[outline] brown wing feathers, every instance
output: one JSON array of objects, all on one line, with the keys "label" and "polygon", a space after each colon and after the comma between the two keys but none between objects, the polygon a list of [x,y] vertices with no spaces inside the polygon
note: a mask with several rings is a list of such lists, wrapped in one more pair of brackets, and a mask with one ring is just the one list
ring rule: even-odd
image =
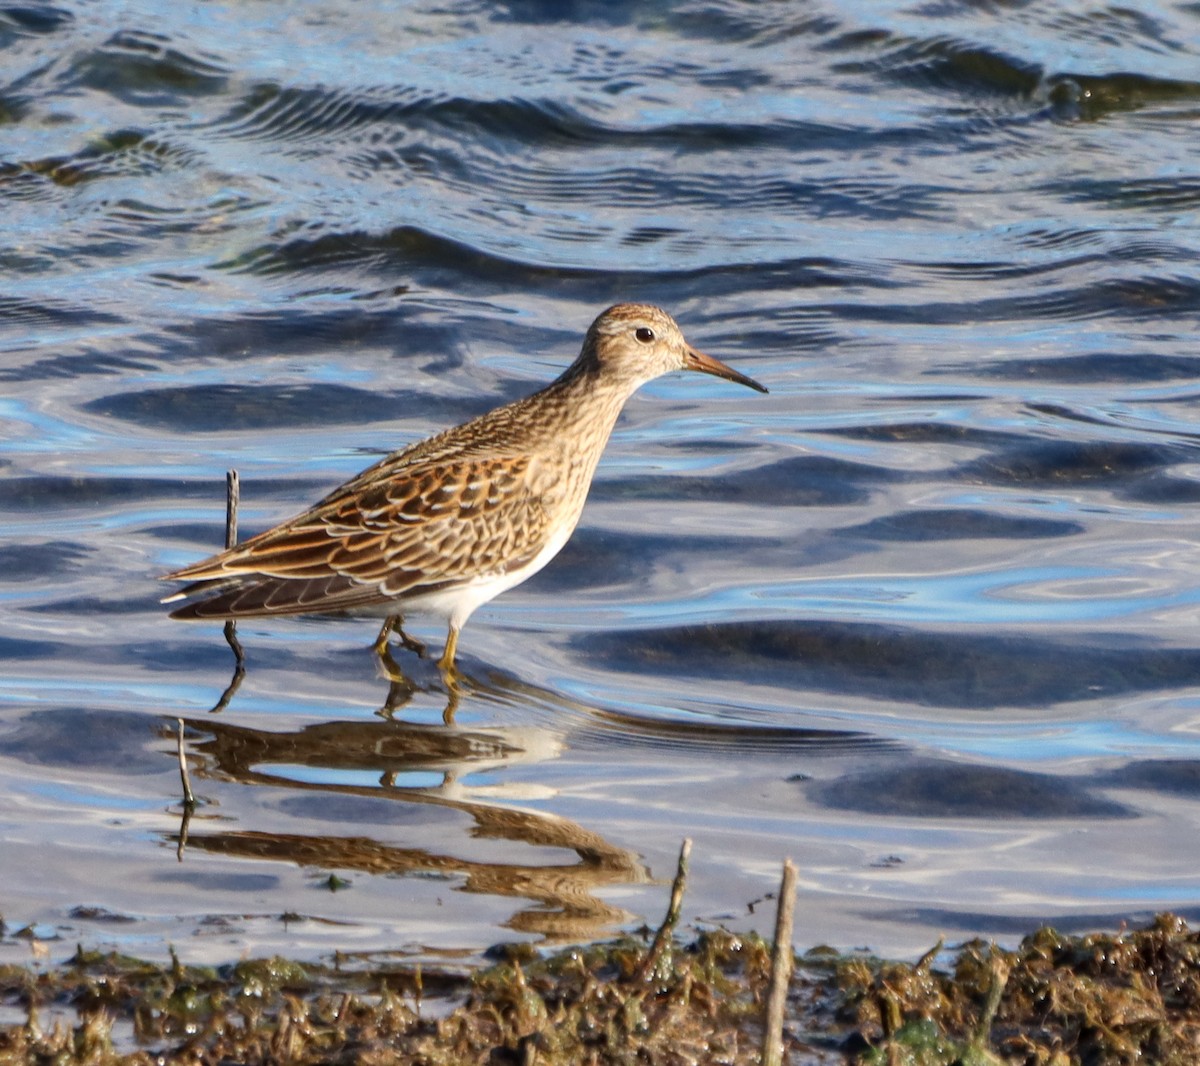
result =
[{"label": "brown wing feathers", "polygon": [[[529,458],[515,457],[502,462],[473,459],[419,464],[409,472],[378,463],[372,479],[357,478],[329,495],[313,509],[227,551],[167,576],[194,581],[172,599],[202,598],[174,610],[172,617],[203,618],[301,613],[319,608],[333,612],[386,603],[404,594],[435,590],[480,572],[499,572],[528,560],[539,549],[550,524],[541,500],[532,496],[527,480]],[[513,559],[514,535],[520,535],[530,549]]]}]

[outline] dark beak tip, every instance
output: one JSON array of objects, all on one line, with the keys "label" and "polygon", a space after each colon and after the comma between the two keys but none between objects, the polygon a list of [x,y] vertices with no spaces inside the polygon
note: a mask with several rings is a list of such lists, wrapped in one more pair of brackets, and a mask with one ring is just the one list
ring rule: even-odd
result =
[{"label": "dark beak tip", "polygon": [[744,385],[762,393],[767,394],[769,390],[763,385],[711,356],[697,350],[688,348],[689,364],[688,368]]},{"label": "dark beak tip", "polygon": [[734,372],[734,376],[729,379],[735,382],[744,385],[757,391],[764,394],[769,394],[769,389],[756,380],[738,372]]}]

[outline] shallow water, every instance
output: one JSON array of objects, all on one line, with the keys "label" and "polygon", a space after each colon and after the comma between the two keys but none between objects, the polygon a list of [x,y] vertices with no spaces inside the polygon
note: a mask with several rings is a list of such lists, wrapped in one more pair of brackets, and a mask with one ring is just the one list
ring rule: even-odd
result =
[{"label": "shallow water", "polygon": [[[763,930],[784,856],[801,867],[800,941],[921,951],[939,934],[1011,936],[1044,919],[1072,929],[1168,908],[1199,915],[1200,690],[1197,406],[1200,227],[1200,12],[1194,4],[750,4],[165,4],[0,7],[0,598],[0,902],[11,956],[26,950],[14,930],[162,956],[170,941],[188,958],[358,950],[469,958],[497,939],[588,939],[659,919],[681,837],[695,838],[686,919]],[[220,546],[226,468],[241,471],[244,533],[286,517],[383,453],[534,389],[568,364],[594,314],[621,298],[661,302],[694,342],[768,385],[769,397],[696,375],[658,380],[632,400],[603,461],[580,530],[549,569],[476,613],[459,646],[469,683],[450,726],[436,669],[398,652],[412,688],[391,688],[370,651],[371,623],[314,619],[241,624],[249,670],[225,710],[212,715],[233,666],[219,627],[166,621],[155,576]],[[181,841],[174,731],[180,718],[200,807]]]}]

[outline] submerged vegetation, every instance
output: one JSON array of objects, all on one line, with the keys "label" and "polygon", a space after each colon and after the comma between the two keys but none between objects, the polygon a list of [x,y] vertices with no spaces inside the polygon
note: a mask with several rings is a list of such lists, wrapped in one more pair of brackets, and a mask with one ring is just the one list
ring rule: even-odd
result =
[{"label": "submerged vegetation", "polygon": [[[764,1012],[771,979],[771,949],[761,938],[706,931],[691,943],[630,938],[542,957],[529,948],[507,948],[500,960],[470,976],[437,974],[416,969],[354,968],[270,959],[214,968],[156,964],[81,949],[63,965],[0,967],[0,1063],[358,1063],[472,1064],[751,1063],[761,1062]],[[1172,1066],[1195,1063],[1200,1055],[1200,939],[1181,919],[1163,914],[1145,929],[1071,937],[1041,928],[1012,951],[974,940],[947,954],[939,945],[913,964],[815,949],[797,958],[783,1017],[785,1062],[929,1066],[1017,1063],[1041,1066],[1149,1062]]]}]

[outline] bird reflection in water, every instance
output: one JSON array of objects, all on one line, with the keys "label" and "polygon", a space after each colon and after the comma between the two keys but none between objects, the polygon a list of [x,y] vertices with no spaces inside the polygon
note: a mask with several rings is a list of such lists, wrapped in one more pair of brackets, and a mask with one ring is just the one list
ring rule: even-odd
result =
[{"label": "bird reflection in water", "polygon": [[[196,831],[183,824],[175,843],[211,853],[374,874],[445,874],[462,880],[462,891],[525,899],[531,903],[507,921],[508,928],[552,940],[601,937],[632,917],[595,896],[603,887],[649,882],[649,874],[636,855],[567,818],[519,805],[546,796],[545,787],[519,783],[471,785],[470,778],[556,757],[561,747],[557,735],[541,728],[464,728],[386,720],[317,723],[285,733],[269,732],[206,717],[186,719],[196,776],[332,797],[366,797],[453,810],[468,815],[472,826],[454,839],[497,841],[494,860],[462,859],[447,849],[393,846],[364,835],[292,834],[251,830]],[[504,858],[506,852],[525,856],[527,847],[574,851],[575,861],[542,865]]]}]

